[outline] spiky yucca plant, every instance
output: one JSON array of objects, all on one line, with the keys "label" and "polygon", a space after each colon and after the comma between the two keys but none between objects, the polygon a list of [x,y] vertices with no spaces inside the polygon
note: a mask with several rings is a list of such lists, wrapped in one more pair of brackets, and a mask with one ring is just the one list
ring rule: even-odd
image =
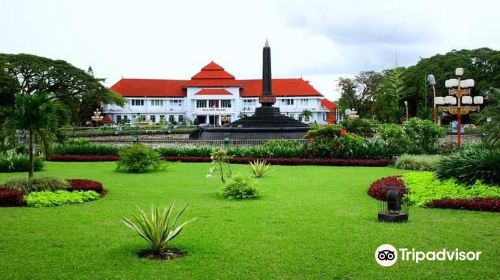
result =
[{"label": "spiky yucca plant", "polygon": [[183,229],[185,225],[195,220],[196,218],[186,221],[180,225],[176,226],[180,218],[186,209],[188,205],[183,208],[173,217],[174,203],[171,203],[168,207],[161,211],[159,207],[151,206],[151,214],[149,215],[142,209],[138,208],[139,212],[139,215],[134,215],[132,220],[122,217],[123,223],[141,236],[145,240],[149,243],[151,249],[151,253],[161,256],[166,255],[169,244],[169,242],[179,235]]},{"label": "spiky yucca plant", "polygon": [[258,159],[253,162],[250,162],[250,167],[253,173],[255,178],[261,178],[266,176],[271,172],[270,167],[271,165],[264,160],[261,161]]}]

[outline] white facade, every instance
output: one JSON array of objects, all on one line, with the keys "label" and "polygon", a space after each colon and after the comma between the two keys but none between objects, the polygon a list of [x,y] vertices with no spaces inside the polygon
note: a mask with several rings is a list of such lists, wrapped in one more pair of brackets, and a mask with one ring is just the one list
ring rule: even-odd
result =
[{"label": "white facade", "polygon": [[[172,123],[192,123],[196,120],[200,123],[215,125],[222,125],[229,122],[232,122],[242,117],[252,115],[256,109],[260,104],[257,97],[240,97],[240,87],[227,87],[219,88],[228,92],[224,94],[210,94],[196,95],[205,88],[195,87],[188,87],[186,90],[186,97],[126,97],[127,103],[123,108],[115,105],[105,104],[103,110],[103,114],[109,114],[113,121],[117,123],[123,120],[134,122],[140,114],[144,116],[145,120],[150,122],[159,123],[162,118],[167,122]],[[275,106],[280,108],[281,113],[307,123],[326,123],[326,117],[329,110],[321,106],[321,102],[322,96],[295,96],[293,97],[277,97]],[[312,116],[307,121],[301,116],[305,109],[310,111]]]}]

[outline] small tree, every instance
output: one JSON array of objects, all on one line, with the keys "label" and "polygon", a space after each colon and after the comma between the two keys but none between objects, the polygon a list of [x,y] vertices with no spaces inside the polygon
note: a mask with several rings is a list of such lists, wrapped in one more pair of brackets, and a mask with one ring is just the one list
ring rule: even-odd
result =
[{"label": "small tree", "polygon": [[28,132],[29,142],[29,165],[28,178],[33,177],[34,171],[34,146],[35,140],[39,140],[40,144],[47,150],[52,138],[64,123],[67,119],[66,110],[64,106],[53,98],[50,94],[44,93],[40,93],[36,95],[16,95],[14,107],[0,107],[0,118],[4,119],[3,128],[10,134],[14,136],[17,130],[24,130]]},{"label": "small tree", "polygon": [[229,162],[232,157],[228,155],[226,150],[222,148],[218,150],[211,153],[211,157],[213,166],[209,169],[209,171],[207,175],[207,178],[211,178],[216,172],[220,172],[221,180],[222,184],[226,182],[226,178],[228,179],[232,177],[232,172],[230,168],[230,164]]},{"label": "small tree", "polygon": [[304,121],[307,122],[308,122],[310,117],[312,117],[312,112],[310,110],[304,109],[302,113],[301,114],[302,117],[304,117]]}]

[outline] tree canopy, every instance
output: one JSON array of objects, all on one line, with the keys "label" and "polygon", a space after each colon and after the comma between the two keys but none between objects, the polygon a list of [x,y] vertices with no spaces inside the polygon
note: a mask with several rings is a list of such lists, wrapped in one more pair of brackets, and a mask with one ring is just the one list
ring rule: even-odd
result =
[{"label": "tree canopy", "polygon": [[101,102],[123,105],[124,101],[122,97],[118,94],[113,92],[102,85],[102,79],[98,79],[93,76],[63,60],[54,60],[29,54],[0,54],[0,94],[7,96],[12,96],[12,92],[23,95],[34,95],[42,93],[50,93],[70,110],[71,114],[71,121],[76,124],[79,124],[89,120],[92,113],[96,108],[100,107]]}]

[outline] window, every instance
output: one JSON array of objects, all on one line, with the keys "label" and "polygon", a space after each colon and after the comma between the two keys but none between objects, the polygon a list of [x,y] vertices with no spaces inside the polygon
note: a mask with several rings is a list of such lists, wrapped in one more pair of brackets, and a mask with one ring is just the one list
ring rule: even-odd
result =
[{"label": "window", "polygon": [[155,122],[156,122],[156,116],[154,115],[150,115],[150,121]]},{"label": "window", "polygon": [[178,118],[178,122],[181,122],[179,123],[184,122],[184,116],[183,115],[179,115]]},{"label": "window", "polygon": [[292,99],[285,99],[285,104],[288,106],[294,105],[294,100]]},{"label": "window", "polygon": [[163,106],[163,100],[151,100],[150,103],[151,101],[151,106]]},{"label": "window", "polygon": [[221,100],[221,108],[231,108],[231,100]]},{"label": "window", "polygon": [[243,101],[245,106],[251,106],[256,104],[256,100],[254,99],[244,99]]},{"label": "window", "polygon": [[209,100],[209,107],[212,108],[218,108],[219,106],[219,100]]},{"label": "window", "polygon": [[160,121],[165,119],[165,115],[161,115],[159,116],[160,120]]},{"label": "window", "polygon": [[117,115],[116,120],[117,123],[120,123],[122,119],[121,116],[122,115]]},{"label": "window", "polygon": [[206,108],[207,106],[207,101],[205,100],[197,100],[196,103],[196,107],[199,108]]},{"label": "window", "polygon": [[140,99],[132,99],[131,101],[131,105],[134,106],[144,106],[144,100]]},{"label": "window", "polygon": [[170,123],[174,123],[175,122],[175,118],[174,115],[169,115],[169,121]]},{"label": "window", "polygon": [[128,117],[129,116],[125,115],[124,114],[123,119],[125,122],[129,122]]},{"label": "window", "polygon": [[182,106],[182,100],[170,100],[170,106]]},{"label": "window", "polygon": [[303,105],[308,105],[308,99],[300,99],[300,104]]}]

